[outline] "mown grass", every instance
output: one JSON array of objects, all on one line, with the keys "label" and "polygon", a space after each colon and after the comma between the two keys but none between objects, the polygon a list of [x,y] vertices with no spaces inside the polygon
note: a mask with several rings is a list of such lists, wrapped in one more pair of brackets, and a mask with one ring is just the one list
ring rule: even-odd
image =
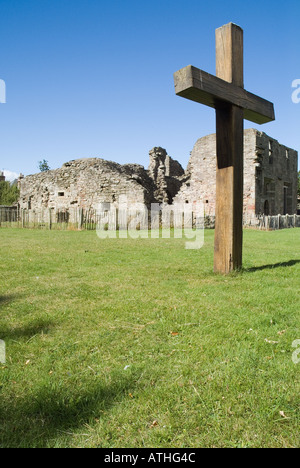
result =
[{"label": "mown grass", "polygon": [[182,239],[98,239],[95,232],[56,232],[10,229],[1,229],[0,233],[1,253],[0,278],[0,337],[6,344],[6,365],[0,365],[0,447],[295,447],[299,446],[299,366],[292,362],[293,341],[300,338],[299,315],[300,229],[271,232],[245,231],[244,272],[227,276],[212,274],[213,254],[213,231],[205,231],[205,246],[200,250],[185,250]]}]

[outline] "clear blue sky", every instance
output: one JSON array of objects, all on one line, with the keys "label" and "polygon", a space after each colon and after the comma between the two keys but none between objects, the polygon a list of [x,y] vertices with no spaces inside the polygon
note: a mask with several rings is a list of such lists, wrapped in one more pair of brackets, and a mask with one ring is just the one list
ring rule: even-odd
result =
[{"label": "clear blue sky", "polygon": [[52,169],[59,167],[66,161],[83,157],[101,157],[121,163],[131,162],[148,166],[148,151],[155,146],[162,146],[185,167],[194,144],[199,137],[215,132],[215,114],[213,110],[174,95],[173,73],[184,66],[191,64],[215,75],[215,29],[231,21],[244,28],[244,49],[245,89],[275,103],[276,122],[260,126],[245,121],[245,127],[259,128],[286,145],[300,150],[300,104],[292,103],[292,81],[300,78],[300,0],[245,1],[157,0],[0,0],[0,79],[5,80],[7,88],[7,103],[0,105],[0,168],[27,175],[38,171],[37,161],[47,159]]}]

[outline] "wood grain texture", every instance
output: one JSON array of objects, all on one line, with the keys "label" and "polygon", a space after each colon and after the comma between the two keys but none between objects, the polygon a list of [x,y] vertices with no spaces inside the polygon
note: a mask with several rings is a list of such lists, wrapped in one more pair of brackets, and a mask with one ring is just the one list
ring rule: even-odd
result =
[{"label": "wood grain texture", "polygon": [[216,40],[216,76],[221,78],[226,81],[242,88],[244,87],[243,66],[243,30],[238,26],[232,23],[229,23],[217,29],[215,34]]},{"label": "wood grain texture", "polygon": [[243,119],[242,110],[235,106],[229,106],[225,109],[217,109],[216,114],[217,144],[216,192],[216,211],[214,271],[226,274],[234,270],[240,269],[242,265],[243,227]]},{"label": "wood grain texture", "polygon": [[174,73],[175,92],[178,95],[216,109],[216,131],[217,153],[216,184],[216,214],[215,237],[214,271],[226,274],[242,267],[243,229],[243,137],[244,119],[260,124],[275,120],[274,107],[272,103],[244,90],[243,63],[243,30],[232,22],[216,30],[216,77],[190,65]]},{"label": "wood grain texture", "polygon": [[[274,107],[272,103],[260,97],[248,92],[239,86],[212,75],[192,66],[188,66],[174,73],[175,91],[177,95],[211,107],[217,109],[228,103],[233,104],[243,109],[243,118],[258,124],[263,124],[275,120]],[[219,66],[217,68],[224,72],[223,76],[231,75]]]},{"label": "wood grain texture", "polygon": [[[242,267],[243,229],[243,111],[241,107],[228,103],[221,108],[217,108],[216,113],[217,168],[216,173],[216,216],[215,239],[214,272],[227,274]],[[230,80],[238,86],[243,86],[243,31],[231,24],[218,29],[216,33],[216,55],[217,73],[219,77],[225,80]]]}]

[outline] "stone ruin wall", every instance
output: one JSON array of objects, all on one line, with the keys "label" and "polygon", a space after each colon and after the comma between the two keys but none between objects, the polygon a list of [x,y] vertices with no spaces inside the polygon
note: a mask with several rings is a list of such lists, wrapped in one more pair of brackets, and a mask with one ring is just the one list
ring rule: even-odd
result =
[{"label": "stone ruin wall", "polygon": [[[186,174],[187,178],[174,200],[174,202],[192,203],[200,199],[204,204],[205,214],[212,217],[215,216],[216,184],[216,135],[212,134],[199,139],[196,143],[192,151]],[[255,131],[251,130],[244,133],[244,162],[245,166],[244,177],[244,213],[255,213],[255,153],[253,149],[255,148]]]},{"label": "stone ruin wall", "polygon": [[[288,195],[287,212],[294,215],[297,211],[296,201],[297,197],[297,169],[298,153],[282,145],[265,134],[254,129],[246,129],[244,133],[244,221],[255,216],[264,213],[265,202],[270,190],[273,197],[270,201],[270,215],[285,214],[283,203],[284,186],[288,186]],[[215,217],[216,181],[216,134],[211,134],[198,140],[193,148],[186,173],[186,179],[173,202],[192,203],[198,200],[203,201],[206,216]],[[266,185],[269,181],[273,183],[272,187]]]},{"label": "stone ruin wall", "polygon": [[[215,214],[216,180],[216,135],[212,134],[199,139],[193,148],[186,172],[180,164],[172,159],[162,147],[155,147],[149,152],[150,162],[148,169],[136,164],[123,165],[97,158],[75,160],[64,164],[60,169],[39,173],[19,180],[20,196],[19,204],[21,209],[30,210],[70,210],[74,208],[81,208],[85,210],[100,210],[108,203],[118,203],[120,196],[125,195],[129,203],[141,203],[150,208],[151,203],[191,203],[202,200],[205,207],[205,214],[213,218]],[[263,213],[268,200],[269,215],[285,214],[285,208],[288,214],[297,213],[298,159],[297,152],[282,145],[262,132],[252,129],[244,131],[244,220]]]},{"label": "stone ruin wall", "polygon": [[156,147],[150,151],[150,163],[148,169],[149,176],[155,183],[156,187],[154,193],[155,200],[160,203],[172,204],[174,198],[178,191],[179,191],[182,184],[182,178],[185,173],[181,165],[170,157],[164,148]]},{"label": "stone ruin wall", "polygon": [[[147,199],[146,189],[134,179],[130,167],[126,168],[100,159],[80,159],[65,164],[59,169],[44,172],[24,178],[20,184],[20,208],[27,209],[51,208],[64,209],[71,207],[78,207],[86,209],[97,209],[99,204],[107,202],[115,202],[120,195],[125,194],[130,197],[130,200],[145,203]],[[137,167],[135,172],[139,178],[139,167]]]},{"label": "stone ruin wall", "polygon": [[297,213],[297,198],[298,176],[298,152],[283,145],[262,132],[256,132],[256,183],[255,187],[256,199],[256,214],[267,214],[271,216],[282,214],[288,214],[292,215]]},{"label": "stone ruin wall", "polygon": [[104,210],[108,203],[118,204],[120,197],[125,196],[129,204],[141,203],[149,208],[152,203],[170,203],[181,186],[180,178],[185,172],[178,162],[172,159],[163,148],[155,147],[150,152],[150,161],[149,170],[138,164],[128,164],[122,165],[101,159],[95,158],[74,160],[64,164],[60,169],[47,171],[26,177],[19,180],[20,196],[19,204],[21,210],[44,211],[47,218],[49,209],[67,211],[77,207],[86,210]]}]

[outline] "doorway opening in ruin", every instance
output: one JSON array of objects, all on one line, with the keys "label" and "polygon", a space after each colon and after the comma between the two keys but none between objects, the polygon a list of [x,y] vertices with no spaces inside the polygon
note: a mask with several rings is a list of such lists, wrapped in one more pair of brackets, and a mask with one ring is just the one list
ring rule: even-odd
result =
[{"label": "doorway opening in ruin", "polygon": [[283,214],[286,215],[288,211],[288,187],[284,186],[284,209]]},{"label": "doorway opening in ruin", "polygon": [[264,215],[268,216],[270,215],[269,202],[267,199],[264,204]]}]

